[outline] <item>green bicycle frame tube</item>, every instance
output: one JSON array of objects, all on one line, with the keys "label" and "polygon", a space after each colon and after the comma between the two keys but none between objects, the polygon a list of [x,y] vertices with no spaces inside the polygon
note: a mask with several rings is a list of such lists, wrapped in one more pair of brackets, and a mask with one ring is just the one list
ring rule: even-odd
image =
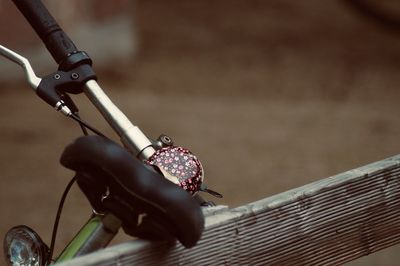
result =
[{"label": "green bicycle frame tube", "polygon": [[112,214],[107,214],[103,216],[97,215],[92,216],[89,220],[81,229],[78,233],[62,252],[55,262],[56,263],[64,262],[76,257],[93,252],[102,248],[106,247],[118,232],[118,231],[121,226],[121,221]]}]

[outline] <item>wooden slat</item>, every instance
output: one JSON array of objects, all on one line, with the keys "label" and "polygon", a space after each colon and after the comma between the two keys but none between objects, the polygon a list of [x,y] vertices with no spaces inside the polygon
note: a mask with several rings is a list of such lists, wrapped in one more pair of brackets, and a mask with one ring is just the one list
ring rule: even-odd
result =
[{"label": "wooden slat", "polygon": [[206,228],[197,246],[191,249],[185,249],[178,243],[152,243],[141,239],[117,245],[95,253],[75,259],[61,265],[156,265],[326,265],[338,265],[372,253],[400,242],[400,155],[394,157],[340,174],[252,203],[233,209],[229,209],[221,207],[207,210]]}]

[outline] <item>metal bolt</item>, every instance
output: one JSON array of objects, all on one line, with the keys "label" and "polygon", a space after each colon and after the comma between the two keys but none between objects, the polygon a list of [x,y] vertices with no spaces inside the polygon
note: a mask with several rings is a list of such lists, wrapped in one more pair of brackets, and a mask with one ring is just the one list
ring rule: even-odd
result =
[{"label": "metal bolt", "polygon": [[172,146],[173,144],[173,140],[168,136],[163,134],[163,135],[160,136],[159,139],[165,146]]},{"label": "metal bolt", "polygon": [[57,81],[58,80],[62,77],[58,74],[55,74],[54,77]]},{"label": "metal bolt", "polygon": [[79,78],[79,74],[75,73],[72,73],[71,76],[71,78],[75,80]]}]

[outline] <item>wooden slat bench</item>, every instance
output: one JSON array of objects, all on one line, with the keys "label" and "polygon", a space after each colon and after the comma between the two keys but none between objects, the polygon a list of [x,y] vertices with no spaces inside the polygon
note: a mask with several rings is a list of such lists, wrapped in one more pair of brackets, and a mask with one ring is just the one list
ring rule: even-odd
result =
[{"label": "wooden slat bench", "polygon": [[74,265],[205,265],[336,265],[345,263],[396,244],[400,242],[400,155],[346,172],[270,197],[233,209],[222,206],[205,210],[206,220],[206,228],[198,245],[191,249],[185,249],[178,243],[159,242],[155,243],[142,240],[135,240],[110,247],[62,264],[63,266]]}]

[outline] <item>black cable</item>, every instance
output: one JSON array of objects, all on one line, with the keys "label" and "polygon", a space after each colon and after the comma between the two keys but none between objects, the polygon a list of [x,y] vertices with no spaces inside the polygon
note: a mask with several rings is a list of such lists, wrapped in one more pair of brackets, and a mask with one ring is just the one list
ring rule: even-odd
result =
[{"label": "black cable", "polygon": [[[88,132],[87,129],[83,123],[79,122],[78,122],[80,127],[82,131],[85,136],[88,136]],[[78,113],[74,113],[74,115],[80,119],[81,119],[81,118]]]},{"label": "black cable", "polygon": [[71,98],[67,93],[64,93],[60,95],[62,100],[66,106],[70,109],[72,113],[72,114],[68,116],[70,117],[77,122],[78,122],[82,130],[84,135],[88,136],[88,133],[87,128],[96,134],[106,138],[103,134],[94,128],[84,121],[83,121],[79,115],[79,110],[78,108]]},{"label": "black cable", "polygon": [[[48,263],[52,261],[57,233],[61,215],[65,200],[72,186],[75,182],[77,177],[73,177],[69,182],[66,187],[64,191],[60,200],[58,208],[53,227],[51,242],[49,250]],[[79,123],[84,135],[88,136],[88,132],[87,129],[91,130],[91,131],[100,136],[107,138],[107,137],[97,130],[81,119],[78,113],[78,111],[75,105],[74,106],[74,110],[76,110],[76,112],[70,115],[71,118]],[[72,100],[68,97],[69,98],[69,102],[73,104]]]},{"label": "black cable", "polygon": [[87,136],[89,135],[87,130],[85,126],[81,123],[79,123],[81,129],[84,135]]},{"label": "black cable", "polygon": [[76,179],[74,176],[69,182],[66,187],[61,198],[58,208],[57,213],[54,224],[53,229],[51,243],[49,251],[49,260],[52,260],[57,233],[60,218],[64,204],[66,198],[72,186],[76,180]]},{"label": "black cable", "polygon": [[84,121],[78,116],[76,114],[72,114],[70,117],[76,121],[82,126],[80,127],[84,127],[90,130],[96,134],[105,138],[108,138],[99,131],[88,124]]},{"label": "black cable", "polygon": [[[61,93],[60,96],[65,105],[69,108],[74,115],[80,119],[81,119],[79,115],[79,110],[78,108],[70,96],[66,93]],[[84,124],[80,122],[79,123],[79,124],[84,135],[87,136],[88,134],[88,132]]]}]

